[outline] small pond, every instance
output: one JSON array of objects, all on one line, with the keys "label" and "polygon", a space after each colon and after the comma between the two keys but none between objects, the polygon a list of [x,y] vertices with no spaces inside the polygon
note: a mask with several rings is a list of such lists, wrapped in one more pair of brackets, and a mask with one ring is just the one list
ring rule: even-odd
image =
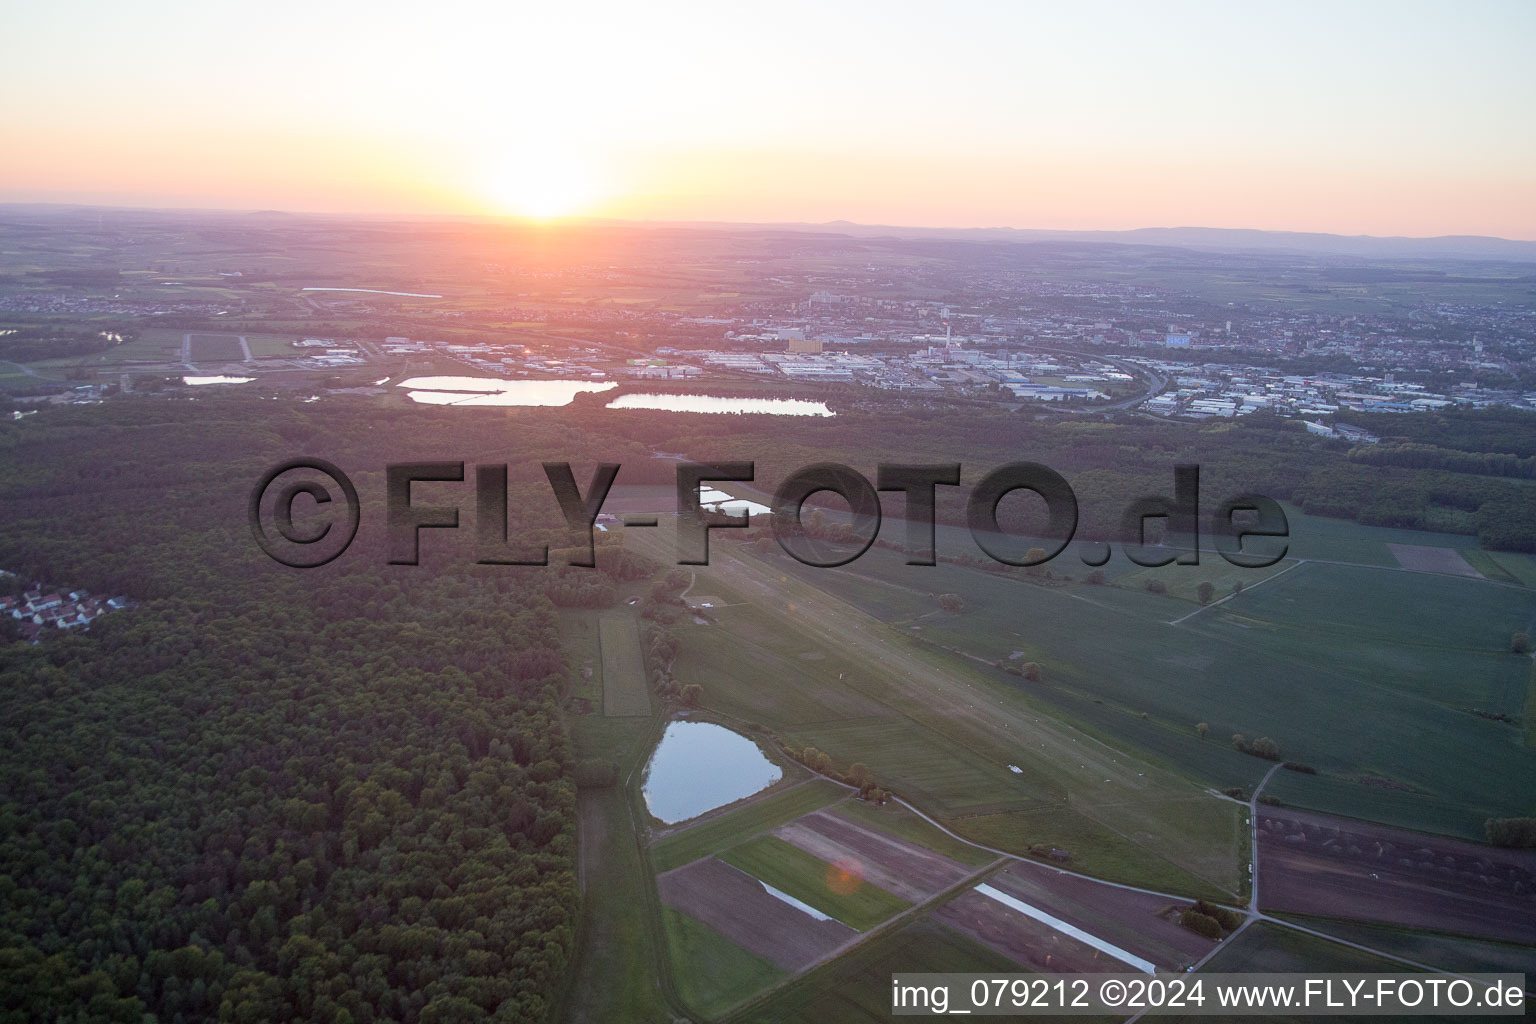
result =
[{"label": "small pond", "polygon": [[669,824],[687,820],[760,791],[782,778],[782,770],[765,756],[754,741],[731,730],[712,723],[680,721],[669,724],[646,768],[643,791],[648,810],[656,818]]}]

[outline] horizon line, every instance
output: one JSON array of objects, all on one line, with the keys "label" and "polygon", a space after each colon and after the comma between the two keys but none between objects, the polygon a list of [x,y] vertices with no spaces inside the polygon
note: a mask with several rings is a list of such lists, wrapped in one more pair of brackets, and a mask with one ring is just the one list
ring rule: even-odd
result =
[{"label": "horizon line", "polygon": [[1416,242],[1477,241],[1536,246],[1536,238],[1468,233],[1422,235],[1347,233],[1311,229],[1244,227],[1219,227],[1195,224],[1146,224],[1135,227],[1048,228],[1007,225],[969,226],[869,223],[840,218],[824,221],[796,220],[768,221],[687,219],[650,219],[575,215],[543,218],[507,214],[435,212],[302,210],[265,207],[163,206],[56,200],[11,200],[0,197],[0,210],[17,208],[130,213],[277,216],[310,219],[478,223],[501,224],[550,229],[565,227],[606,227],[785,230],[824,229],[833,234],[840,228],[864,231],[915,232],[957,234],[1011,233],[1041,235],[1114,235],[1180,231],[1330,238],[1351,241]]}]

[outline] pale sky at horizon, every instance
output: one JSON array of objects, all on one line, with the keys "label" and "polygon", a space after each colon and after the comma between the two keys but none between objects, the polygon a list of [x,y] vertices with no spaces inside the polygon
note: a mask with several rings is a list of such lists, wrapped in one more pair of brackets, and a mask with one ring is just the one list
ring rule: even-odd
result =
[{"label": "pale sky at horizon", "polygon": [[486,2],[221,5],[170,0],[150,6],[57,0],[8,10],[0,117],[0,200],[341,212],[564,214],[632,219],[857,222],[952,227],[1103,228],[1190,225],[1393,235],[1480,234],[1536,240],[1536,2],[1223,4],[1219,3],[773,3],[771,7],[690,3],[543,5]]}]

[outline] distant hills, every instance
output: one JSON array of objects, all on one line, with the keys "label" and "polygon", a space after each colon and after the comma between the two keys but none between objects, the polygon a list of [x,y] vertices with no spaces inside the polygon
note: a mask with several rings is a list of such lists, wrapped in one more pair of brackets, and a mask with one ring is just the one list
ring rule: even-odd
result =
[{"label": "distant hills", "polygon": [[[1475,235],[1425,237],[1342,235],[1325,233],[1195,227],[1165,227],[1124,230],[1050,230],[1001,227],[981,228],[944,228],[861,224],[844,220],[815,223],[648,221],[589,218],[575,221],[588,227],[830,234],[862,238],[936,239],[1010,243],[1052,242],[1116,244],[1233,252],[1309,253],[1367,259],[1445,259],[1536,262],[1536,242]],[[428,222],[504,223],[508,218],[481,216],[293,213],[279,210],[235,211],[176,209],[150,209],[62,204],[0,203],[0,215],[29,218],[95,216],[103,212],[135,215],[218,216],[269,223],[286,217],[309,222],[395,222],[417,224]]]},{"label": "distant hills", "polygon": [[1536,242],[1472,235],[1453,235],[1421,238],[1397,236],[1341,235],[1323,233],[1192,227],[1150,228],[1114,231],[1100,230],[1047,230],[1006,228],[937,228],[867,225],[846,221],[833,221],[824,223],[744,224],[671,222],[666,226],[840,234],[856,237],[932,238],[1005,242],[1079,242],[1174,247],[1220,251],[1304,252],[1377,259],[1444,258],[1536,262]]}]

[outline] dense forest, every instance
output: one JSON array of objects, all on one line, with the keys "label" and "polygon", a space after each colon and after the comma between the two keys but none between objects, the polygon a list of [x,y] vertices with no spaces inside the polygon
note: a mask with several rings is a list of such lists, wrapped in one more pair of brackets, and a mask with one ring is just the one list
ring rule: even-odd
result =
[{"label": "dense forest", "polygon": [[[364,531],[349,558],[310,572],[283,568],[257,552],[244,517],[246,494],[266,462],[318,450],[350,466],[381,465],[431,443],[414,423],[382,416],[309,415],[275,404],[144,402],[49,412],[2,428],[0,565],[31,577],[132,594],[140,606],[95,622],[89,632],[0,648],[0,1019],[166,1021],[542,1021],[558,997],[575,943],[574,770],[558,707],[567,673],[552,598],[571,604],[612,600],[611,578],[650,571],[630,557],[600,557],[597,570],[459,566],[459,572],[387,566],[379,531]],[[436,444],[487,458],[507,441],[499,423],[478,441],[446,437]]]}]

